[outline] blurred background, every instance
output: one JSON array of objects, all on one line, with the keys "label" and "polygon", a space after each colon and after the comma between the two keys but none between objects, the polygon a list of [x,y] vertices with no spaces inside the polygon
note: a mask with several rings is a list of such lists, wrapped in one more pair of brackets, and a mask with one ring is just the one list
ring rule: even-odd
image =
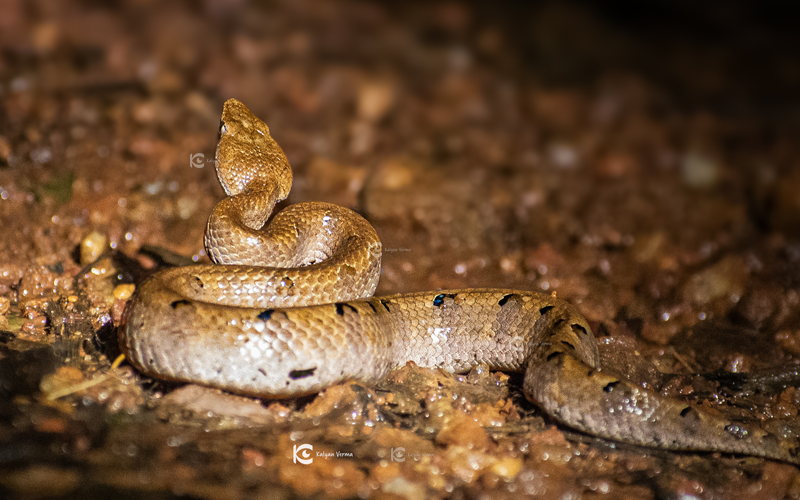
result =
[{"label": "blurred background", "polygon": [[[287,203],[328,200],[357,210],[376,226],[385,250],[380,294],[443,288],[504,287],[553,292],[575,303],[610,348],[610,357],[641,353],[662,372],[742,372],[795,363],[800,353],[800,145],[799,7],[795,2],[583,1],[271,1],[221,0],[158,2],[154,0],[100,1],[0,0],[0,289],[4,342],[56,343],[55,316],[89,336],[118,320],[127,295],[85,290],[75,279],[108,247],[116,253],[116,284],[138,283],[159,261],[139,254],[145,244],[202,262],[204,221],[222,194],[211,164],[222,102],[236,97],[267,123],[294,168],[294,188]],[[745,478],[733,463],[720,484],[672,465],[646,463],[636,470],[648,478],[632,497],[691,491],[696,483],[723,496],[752,484],[780,485],[776,498],[800,489],[795,469],[767,463]],[[9,494],[48,496],[30,485],[41,482],[27,467],[42,460],[85,462],[93,449],[102,463],[106,429],[59,427],[44,434],[26,417],[23,427],[3,426],[4,449],[18,449],[31,435],[92,436],[82,453],[0,455],[16,472],[0,482]],[[531,484],[529,451],[516,450],[523,472],[502,477],[501,483],[443,472],[451,487],[406,475],[418,489],[402,490],[400,496],[496,493]],[[592,477],[622,492],[642,477],[613,471],[613,454],[609,471],[554,468],[552,488],[575,492],[598,491],[575,477]],[[750,418],[789,419],[798,414],[793,388],[739,405]],[[6,389],[5,416],[29,415],[12,398],[35,394],[57,357],[32,371],[29,382]],[[665,382],[665,393],[716,395],[711,382]],[[73,473],[47,469],[42,478],[62,473],[59,494],[81,491]],[[71,320],[53,313],[53,304],[81,296]],[[282,494],[308,494],[285,476]],[[139,415],[150,394],[122,405]],[[376,491],[388,494],[380,477],[366,472]],[[63,408],[54,419],[72,423],[74,415]],[[517,400],[526,416],[537,411]],[[3,373],[15,381],[17,364]],[[19,344],[4,355],[17,360]],[[672,471],[653,480],[660,466]],[[106,402],[96,418],[108,418]],[[210,462],[220,457],[197,451]],[[83,364],[76,377],[89,376]]]}]

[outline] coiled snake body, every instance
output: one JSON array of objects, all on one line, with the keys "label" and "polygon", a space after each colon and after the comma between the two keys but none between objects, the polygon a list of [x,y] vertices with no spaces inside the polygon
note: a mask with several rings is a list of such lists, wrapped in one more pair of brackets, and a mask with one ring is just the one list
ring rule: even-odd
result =
[{"label": "coiled snake body", "polygon": [[600,369],[598,349],[590,327],[571,305],[548,295],[515,290],[467,289],[372,297],[380,274],[380,242],[371,224],[347,208],[325,203],[301,203],[286,208],[264,227],[276,203],[288,196],[292,179],[290,166],[264,123],[233,98],[224,104],[216,160],[218,177],[228,196],[216,206],[207,224],[205,246],[215,265],[190,266],[158,272],[140,286],[127,306],[119,336],[123,352],[140,371],[155,377],[197,383],[258,397],[289,397],[312,393],[346,379],[372,383],[408,361],[461,373],[480,364],[500,369],[525,371],[524,394],[555,419],[587,433],[625,442],[672,449],[718,451],[755,455],[797,463],[797,441],[722,419],[703,410],[636,386]]}]

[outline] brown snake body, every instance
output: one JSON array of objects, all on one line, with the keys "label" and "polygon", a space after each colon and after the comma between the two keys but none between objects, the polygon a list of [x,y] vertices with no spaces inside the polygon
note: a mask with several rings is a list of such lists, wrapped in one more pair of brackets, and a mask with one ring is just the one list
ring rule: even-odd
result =
[{"label": "brown snake body", "polygon": [[264,123],[233,98],[224,104],[216,159],[218,177],[228,196],[219,203],[209,219],[205,242],[208,254],[217,265],[192,266],[161,271],[141,285],[126,308],[119,341],[129,360],[142,372],[160,378],[197,383],[258,397],[291,397],[315,392],[345,379],[372,383],[409,361],[458,373],[479,365],[524,372],[524,395],[565,425],[605,438],[661,448],[739,453],[798,463],[796,439],[725,420],[706,411],[637,386],[599,368],[598,347],[589,326],[571,305],[548,295],[514,290],[468,289],[372,297],[380,272],[380,242],[370,223],[348,209],[326,203],[302,203],[288,207],[264,227],[276,203],[288,195],[292,179],[289,164]]}]

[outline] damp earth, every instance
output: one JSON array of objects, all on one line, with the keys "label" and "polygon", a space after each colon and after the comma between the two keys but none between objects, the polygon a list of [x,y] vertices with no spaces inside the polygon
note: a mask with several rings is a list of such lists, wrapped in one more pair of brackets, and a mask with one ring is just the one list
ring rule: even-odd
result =
[{"label": "damp earth", "polygon": [[242,0],[193,2],[0,1],[0,416],[0,496],[7,498],[454,498],[798,498],[800,475],[794,466],[756,458],[655,450],[597,439],[557,425],[523,398],[520,375],[481,368],[455,375],[408,365],[372,387],[348,382],[304,398],[270,401],[145,378],[118,357],[115,328],[136,285],[159,268],[208,261],[201,244],[206,218],[222,195],[212,163],[221,105],[230,96],[243,101],[268,124],[296,172],[290,202],[329,201],[355,209],[372,223],[383,241],[383,271],[377,294],[469,287],[517,288],[554,293],[576,305],[600,339],[602,362],[643,385],[738,420],[756,421],[775,432],[798,433],[800,351],[799,67],[789,48],[798,45],[794,6],[731,5],[725,13],[710,5],[567,2],[382,2],[317,0],[257,3]]}]

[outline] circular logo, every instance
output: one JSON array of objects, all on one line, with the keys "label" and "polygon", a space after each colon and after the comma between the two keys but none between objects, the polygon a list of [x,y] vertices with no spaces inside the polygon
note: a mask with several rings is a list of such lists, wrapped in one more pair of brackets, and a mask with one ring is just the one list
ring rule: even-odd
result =
[{"label": "circular logo", "polygon": [[312,463],[313,459],[311,456],[310,451],[313,451],[313,446],[310,444],[304,444],[300,445],[294,445],[293,450],[293,462],[307,465]]},{"label": "circular logo", "polygon": [[369,245],[368,250],[372,256],[377,258],[381,256],[382,252],[382,246],[381,242],[374,242]]},{"label": "circular logo", "polygon": [[204,153],[197,153],[190,155],[190,167],[199,168],[203,168],[205,163],[204,157]]}]

